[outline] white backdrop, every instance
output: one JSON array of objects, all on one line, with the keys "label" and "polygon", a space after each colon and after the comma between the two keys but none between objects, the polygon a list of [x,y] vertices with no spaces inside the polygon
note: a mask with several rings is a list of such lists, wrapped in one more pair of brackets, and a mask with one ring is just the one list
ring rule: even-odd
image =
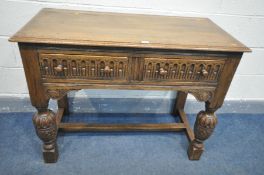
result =
[{"label": "white backdrop", "polygon": [[[264,100],[264,68],[263,70],[264,63],[264,0],[203,0],[199,1],[195,0],[126,0],[1,0],[0,3],[0,90],[0,96],[14,96],[21,97],[28,96],[27,86],[18,49],[15,43],[8,43],[8,38],[19,29],[42,8],[46,7],[57,8],[76,9],[96,11],[103,11],[146,14],[170,15],[181,16],[208,17],[236,38],[251,48],[253,52],[244,55],[235,76],[230,89],[227,95],[227,99],[238,100]],[[149,91],[145,92],[139,91],[116,91],[93,90],[77,93],[77,96],[87,95],[91,97],[104,97],[117,98],[121,97],[136,98],[149,98],[174,97],[175,93],[171,92]]]}]

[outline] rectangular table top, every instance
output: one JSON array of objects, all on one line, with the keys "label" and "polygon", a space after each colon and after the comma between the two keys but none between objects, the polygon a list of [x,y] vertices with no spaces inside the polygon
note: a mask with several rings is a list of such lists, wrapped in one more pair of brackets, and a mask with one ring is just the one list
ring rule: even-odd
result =
[{"label": "rectangular table top", "polygon": [[135,14],[110,13],[102,12],[80,11],[72,10],[54,9],[44,8],[35,17],[13,36],[8,40],[15,42],[36,43],[81,45],[88,46],[101,46],[147,48],[172,49],[189,50],[216,51],[239,52],[246,52],[251,50],[235,39],[210,20],[206,18],[180,17],[170,16],[145,15]]}]

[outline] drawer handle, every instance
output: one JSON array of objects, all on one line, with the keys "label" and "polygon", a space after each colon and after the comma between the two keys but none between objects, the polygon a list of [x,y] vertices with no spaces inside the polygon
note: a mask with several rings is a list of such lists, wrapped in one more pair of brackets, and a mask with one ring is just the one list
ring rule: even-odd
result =
[{"label": "drawer handle", "polygon": [[201,72],[202,76],[206,77],[207,75],[208,77],[208,71],[207,70],[203,68]]},{"label": "drawer handle", "polygon": [[111,70],[109,66],[105,66],[104,71],[105,73],[109,73],[113,70],[112,69]]},{"label": "drawer handle", "polygon": [[54,68],[56,72],[62,72],[63,70],[63,66],[61,65],[59,65]]},{"label": "drawer handle", "polygon": [[163,68],[160,68],[159,73],[161,75],[165,75],[169,72]]}]

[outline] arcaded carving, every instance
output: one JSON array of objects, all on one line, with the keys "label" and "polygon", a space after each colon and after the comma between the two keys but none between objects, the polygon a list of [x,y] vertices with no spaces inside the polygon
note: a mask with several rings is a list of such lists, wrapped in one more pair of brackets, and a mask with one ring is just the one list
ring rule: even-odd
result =
[{"label": "arcaded carving", "polygon": [[216,82],[222,71],[224,66],[224,60],[203,60],[183,59],[179,59],[175,58],[171,59],[159,58],[145,58],[144,61],[144,80],[178,80],[199,81]]},{"label": "arcaded carving", "polygon": [[39,62],[40,66],[41,74],[43,78],[72,78],[87,79],[85,78],[94,79],[127,79],[128,69],[128,57],[112,56],[102,56],[80,55],[72,55],[60,54],[62,55],[54,54],[40,54],[40,58]]},{"label": "arcaded carving", "polygon": [[49,150],[54,149],[55,145],[55,141],[57,136],[57,130],[56,119],[56,115],[50,110],[46,111],[48,112],[37,112],[33,117],[33,121],[36,131],[36,132],[40,139],[44,142],[44,146],[42,147],[46,150]]}]

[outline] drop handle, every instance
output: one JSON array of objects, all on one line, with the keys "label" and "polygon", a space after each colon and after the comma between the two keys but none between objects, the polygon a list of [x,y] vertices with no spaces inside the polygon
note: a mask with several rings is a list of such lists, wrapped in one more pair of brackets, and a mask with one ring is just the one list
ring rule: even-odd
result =
[{"label": "drop handle", "polygon": [[163,68],[160,68],[159,73],[161,75],[165,75],[169,72]]},{"label": "drop handle", "polygon": [[62,72],[63,70],[63,66],[61,65],[57,65],[59,66],[54,67],[55,71],[58,72]]}]

